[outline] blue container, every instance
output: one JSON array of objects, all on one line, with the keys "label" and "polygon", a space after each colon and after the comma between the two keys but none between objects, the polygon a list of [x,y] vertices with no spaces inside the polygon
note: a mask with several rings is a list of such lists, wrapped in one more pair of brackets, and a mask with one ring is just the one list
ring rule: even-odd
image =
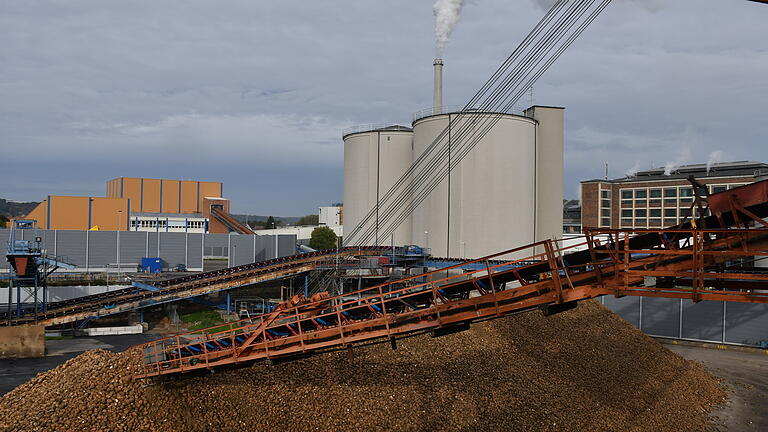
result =
[{"label": "blue container", "polygon": [[161,258],[149,257],[142,257],[141,267],[143,272],[158,273],[162,272],[163,266],[163,261]]}]

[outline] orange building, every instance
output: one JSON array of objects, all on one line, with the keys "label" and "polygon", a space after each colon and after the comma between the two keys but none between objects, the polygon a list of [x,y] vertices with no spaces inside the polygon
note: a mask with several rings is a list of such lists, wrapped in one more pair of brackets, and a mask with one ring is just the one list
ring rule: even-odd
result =
[{"label": "orange building", "polygon": [[38,226],[47,229],[78,230],[86,230],[94,228],[105,230],[126,230],[129,224],[130,210],[130,200],[122,198],[65,196],[56,196],[50,195],[24,218],[37,220]]},{"label": "orange building", "polygon": [[223,183],[217,182],[120,177],[107,181],[105,197],[47,196],[26,218],[38,220],[38,225],[47,229],[80,230],[94,229],[107,230],[167,231],[226,233],[234,231],[248,234],[253,233],[229,214],[229,200],[223,197]]},{"label": "orange building", "polygon": [[126,198],[131,199],[131,211],[135,213],[177,213],[181,214],[206,213],[203,203],[204,197],[219,198],[223,197],[223,184],[219,182],[206,182],[186,180],[174,180],[121,177],[107,181],[107,197]]}]

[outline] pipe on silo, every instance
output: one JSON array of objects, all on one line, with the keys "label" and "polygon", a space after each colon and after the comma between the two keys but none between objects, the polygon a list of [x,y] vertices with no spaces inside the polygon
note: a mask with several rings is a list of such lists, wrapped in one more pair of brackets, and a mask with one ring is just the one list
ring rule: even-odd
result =
[{"label": "pipe on silo", "polygon": [[438,114],[442,113],[442,109],[443,103],[442,99],[443,93],[442,86],[443,76],[443,60],[439,58],[436,58],[433,63],[434,69],[434,82],[433,105],[433,114]]}]

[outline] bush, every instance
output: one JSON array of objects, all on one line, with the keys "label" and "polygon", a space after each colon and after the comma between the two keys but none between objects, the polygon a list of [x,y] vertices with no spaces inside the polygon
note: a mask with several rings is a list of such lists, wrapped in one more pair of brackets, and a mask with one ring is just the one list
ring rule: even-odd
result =
[{"label": "bush", "polygon": [[311,234],[310,244],[309,246],[314,249],[319,250],[334,249],[337,245],[337,237],[334,231],[330,228],[326,226],[314,228]]}]

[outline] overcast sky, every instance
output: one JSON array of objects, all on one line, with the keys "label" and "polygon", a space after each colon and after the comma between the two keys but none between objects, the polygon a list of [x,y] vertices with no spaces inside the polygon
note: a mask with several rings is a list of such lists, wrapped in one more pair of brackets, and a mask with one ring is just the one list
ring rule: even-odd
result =
[{"label": "overcast sky", "polygon": [[[431,105],[434,34],[433,0],[261,1],[214,1],[0,0],[0,198],[41,201],[47,194],[104,196],[106,180],[120,175],[222,181],[234,212],[298,216],[342,199],[343,153],[341,130],[354,124],[387,121],[409,124],[412,113]],[[534,87],[534,103],[566,107],[565,188],[568,199],[576,196],[578,180],[602,176],[606,160],[613,178],[636,166],[643,169],[669,162],[706,162],[711,152],[721,150],[725,160],[768,160],[768,128],[764,101],[768,94],[768,55],[765,44],[768,6],[741,0],[616,0]],[[534,0],[475,0],[468,3],[445,51],[445,104],[461,105],[476,91],[544,13]]]}]

